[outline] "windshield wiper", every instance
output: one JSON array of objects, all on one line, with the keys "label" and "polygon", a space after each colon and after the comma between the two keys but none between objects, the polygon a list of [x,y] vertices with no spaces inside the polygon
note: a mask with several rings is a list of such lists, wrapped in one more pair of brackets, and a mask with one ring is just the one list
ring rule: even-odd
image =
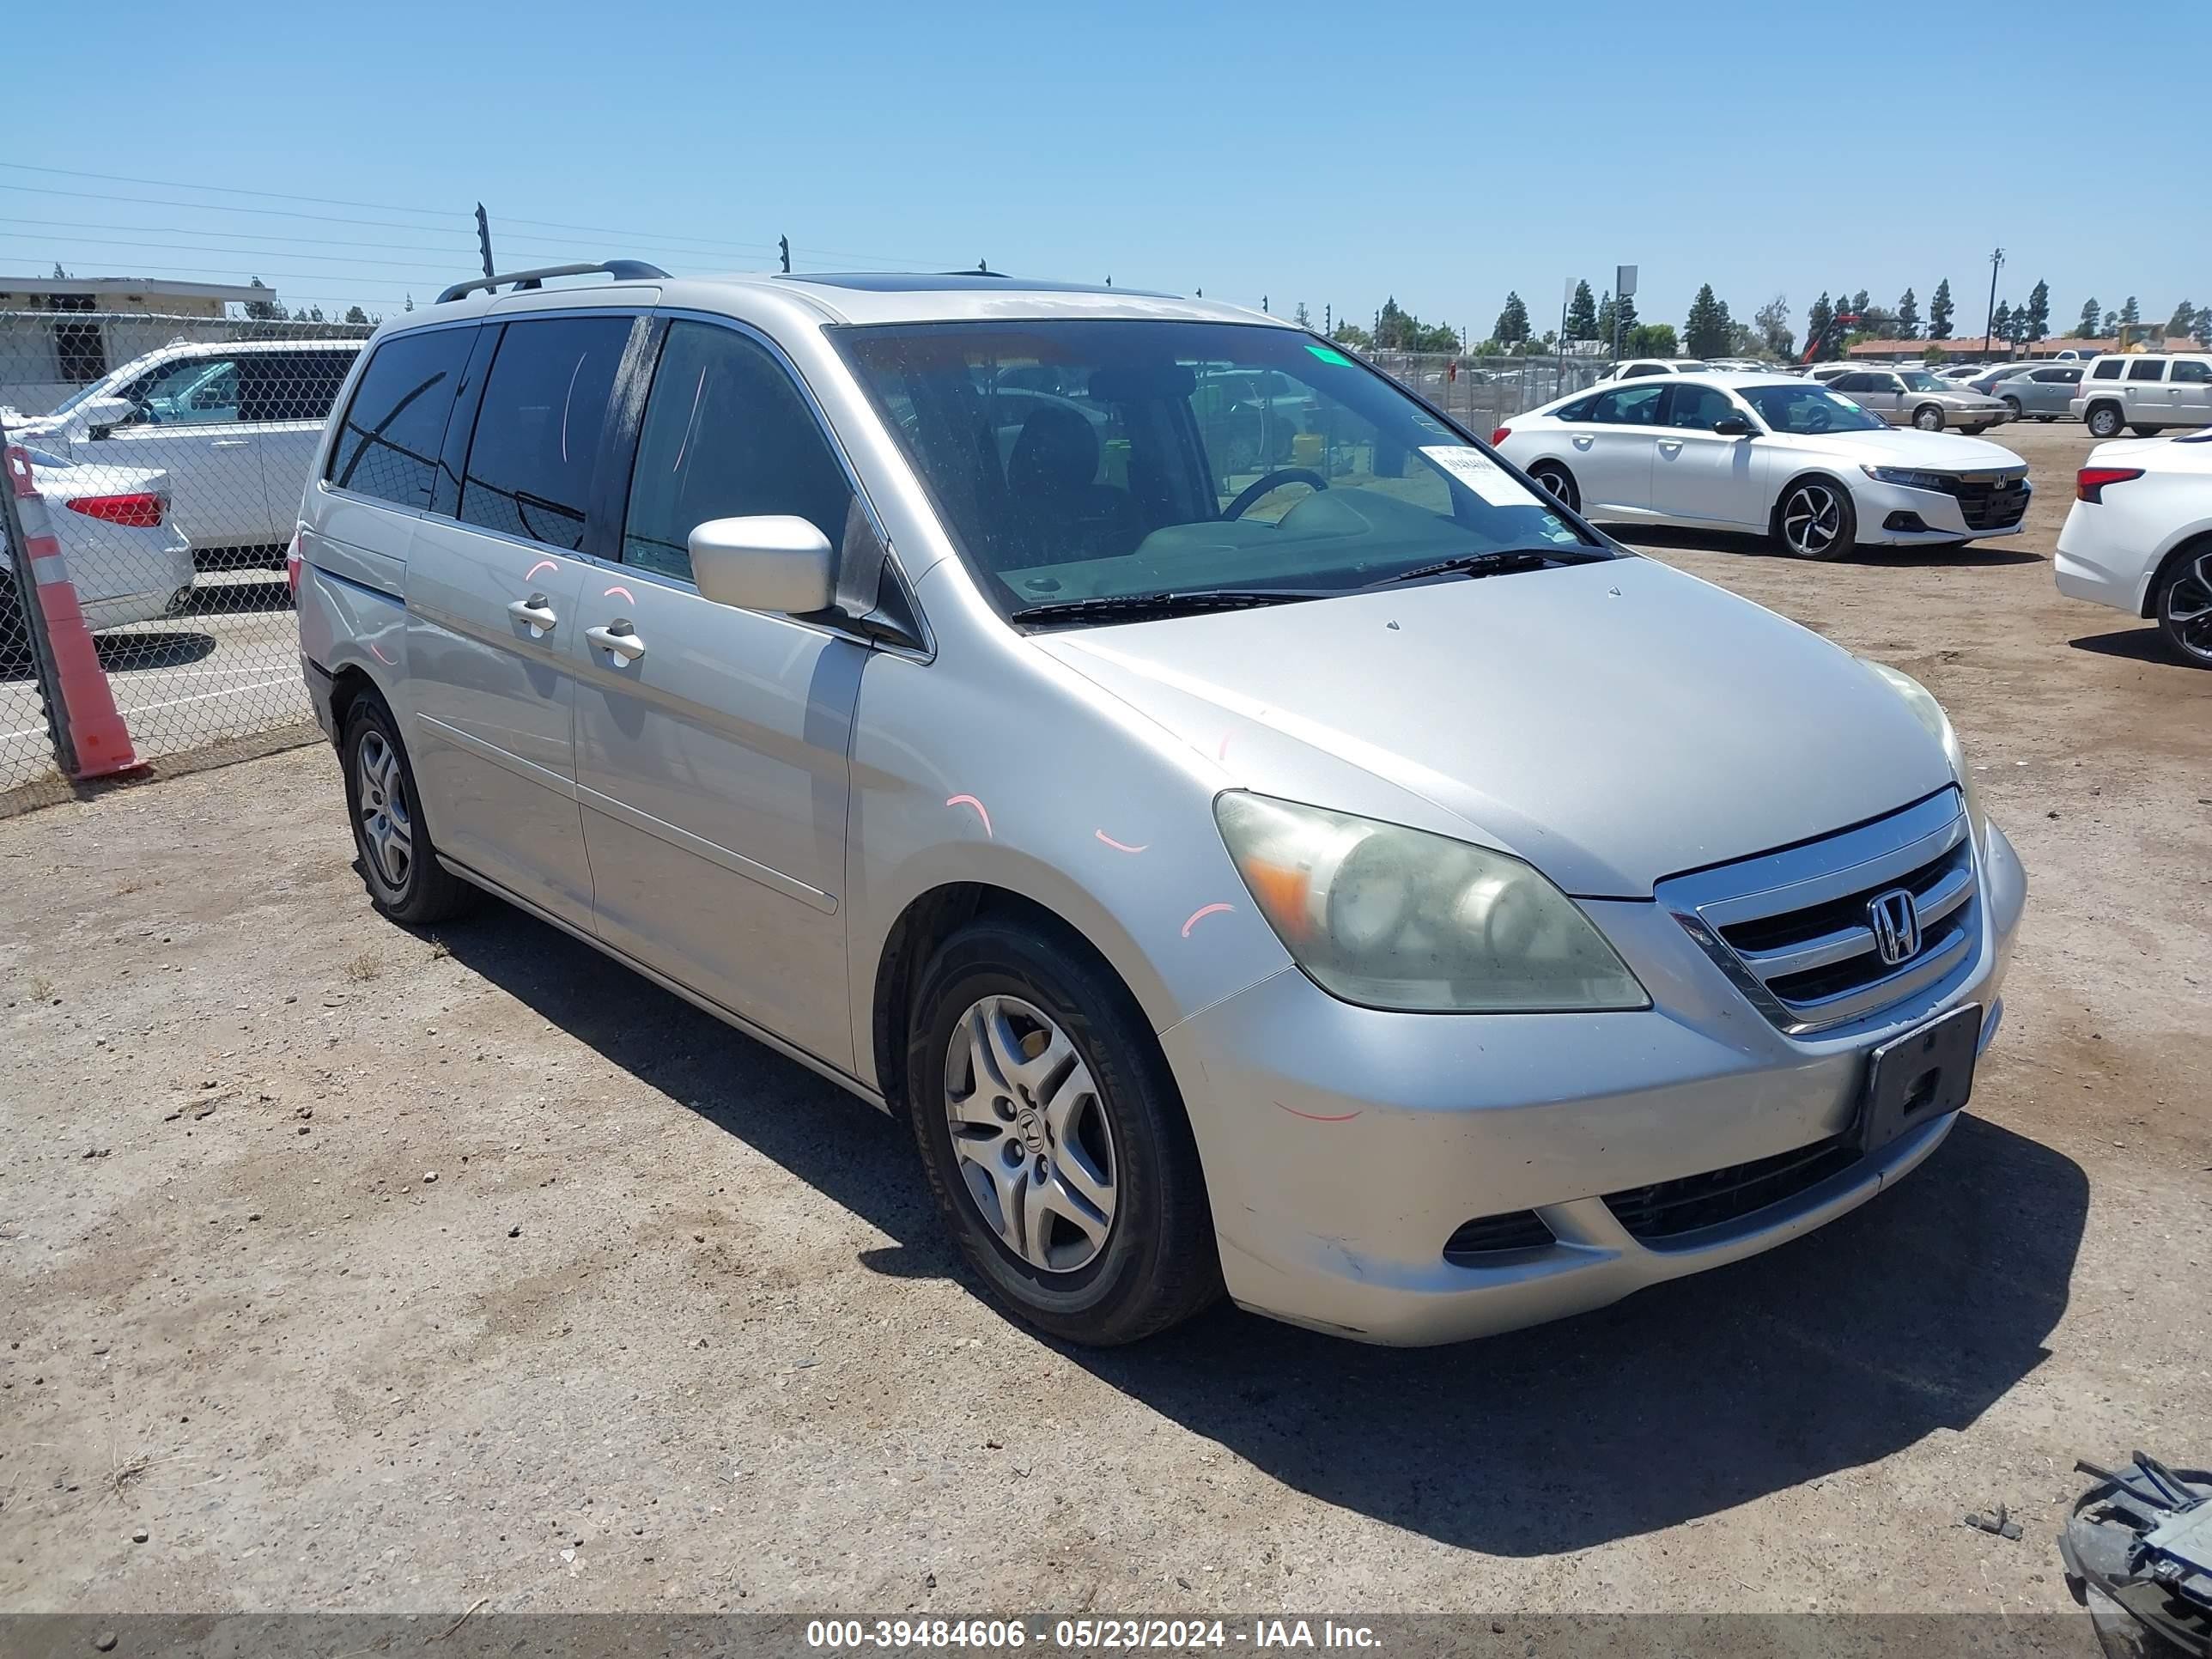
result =
[{"label": "windshield wiper", "polygon": [[1127,619],[1256,607],[1331,596],[1324,592],[1290,589],[1205,589],[1106,596],[1038,604],[1012,611],[1011,620],[1027,623],[1106,618]]},{"label": "windshield wiper", "polygon": [[1440,560],[1395,574],[1365,585],[1371,588],[1437,575],[1462,572],[1474,578],[1535,569],[1552,563],[1578,564],[1607,561],[1613,556],[1595,548],[1559,544],[1493,550]]}]

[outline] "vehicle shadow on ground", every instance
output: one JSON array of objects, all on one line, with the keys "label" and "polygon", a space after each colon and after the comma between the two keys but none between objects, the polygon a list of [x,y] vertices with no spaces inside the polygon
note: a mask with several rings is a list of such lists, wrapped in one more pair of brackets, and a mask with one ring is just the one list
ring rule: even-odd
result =
[{"label": "vehicle shadow on ground", "polygon": [[175,667],[202,660],[216,648],[214,636],[197,631],[162,631],[112,635],[95,637],[94,645],[102,668],[109,672]]},{"label": "vehicle shadow on ground", "polygon": [[[1969,1115],[1923,1167],[1867,1206],[1815,1234],[1753,1261],[1661,1287],[1571,1322],[1454,1347],[1405,1351],[1365,1346],[1291,1328],[1223,1305],[1186,1328],[1129,1350],[1062,1350],[1072,1363],[1300,1492],[1453,1545],[1514,1557],[1564,1553],[1694,1519],[1884,1457],[1941,1430],[1963,1430],[2039,1365],[2063,1308],[2088,1204],[2087,1178],[2072,1161],[2038,1143]],[[679,1101],[898,1241],[862,1257],[875,1270],[899,1277],[964,1276],[926,1194],[908,1130],[555,931],[501,906],[439,931],[455,958],[653,1087]],[[1960,1507],[1992,1498],[1962,1467]]]},{"label": "vehicle shadow on ground", "polygon": [[232,579],[211,581],[204,575],[196,583],[185,605],[176,614],[181,617],[210,617],[252,611],[291,611],[294,607],[293,597],[283,574],[259,579]]},{"label": "vehicle shadow on ground", "polygon": [[2073,649],[2121,659],[2163,665],[2179,666],[2160,629],[2154,623],[2145,623],[2137,626],[2099,635],[2077,637],[2069,642]]},{"label": "vehicle shadow on ground", "polygon": [[[2044,562],[2040,556],[2021,549],[1971,544],[1964,546],[1894,547],[1862,546],[1829,562],[1849,565],[1929,568],[1984,568]],[[1615,525],[1607,527],[1615,538],[1650,548],[1690,551],[1721,551],[1802,563],[1780,550],[1767,538],[1753,534],[1711,531],[1688,531],[1660,526]]]}]

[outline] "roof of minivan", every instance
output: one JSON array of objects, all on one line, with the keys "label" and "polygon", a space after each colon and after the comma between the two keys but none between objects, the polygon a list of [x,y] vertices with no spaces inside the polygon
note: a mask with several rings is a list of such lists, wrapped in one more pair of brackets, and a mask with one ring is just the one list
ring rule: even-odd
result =
[{"label": "roof of minivan", "polygon": [[1221,302],[1120,288],[1008,277],[983,273],[763,273],[591,282],[490,296],[478,294],[418,309],[404,319],[410,325],[465,318],[491,311],[622,301],[640,288],[657,293],[659,305],[748,314],[757,308],[801,306],[827,323],[859,325],[935,321],[989,321],[1085,317],[1295,325],[1258,311]]}]

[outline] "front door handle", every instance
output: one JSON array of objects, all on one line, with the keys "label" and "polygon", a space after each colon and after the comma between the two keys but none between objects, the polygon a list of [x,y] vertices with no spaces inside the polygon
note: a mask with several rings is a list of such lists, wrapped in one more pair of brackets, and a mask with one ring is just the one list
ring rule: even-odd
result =
[{"label": "front door handle", "polygon": [[550,607],[547,596],[541,592],[534,592],[526,599],[511,602],[507,608],[510,615],[526,623],[532,629],[533,638],[552,632],[557,623],[557,615]]},{"label": "front door handle", "polygon": [[1657,445],[1661,449],[1671,452],[1680,450],[1683,441],[1673,439],[1660,439]]},{"label": "front door handle", "polygon": [[593,645],[627,662],[635,661],[646,653],[645,642],[637,636],[630,622],[625,617],[605,626],[596,626],[586,629],[586,637]]}]

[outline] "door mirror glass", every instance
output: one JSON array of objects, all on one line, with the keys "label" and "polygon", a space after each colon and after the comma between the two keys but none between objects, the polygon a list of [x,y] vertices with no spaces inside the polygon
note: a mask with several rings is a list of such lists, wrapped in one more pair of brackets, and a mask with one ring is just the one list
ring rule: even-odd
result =
[{"label": "door mirror glass", "polygon": [[74,413],[93,436],[103,436],[109,428],[129,422],[138,414],[137,406],[128,398],[110,397],[90,399],[79,406]]},{"label": "door mirror glass", "polygon": [[827,537],[809,520],[791,515],[759,515],[711,520],[690,530],[687,544],[693,578],[702,595],[713,602],[745,610],[803,615],[829,609],[834,596],[834,556]]},{"label": "door mirror glass", "polygon": [[1747,421],[1741,416],[1726,416],[1713,422],[1712,429],[1717,434],[1726,436],[1749,436],[1752,429]]}]

